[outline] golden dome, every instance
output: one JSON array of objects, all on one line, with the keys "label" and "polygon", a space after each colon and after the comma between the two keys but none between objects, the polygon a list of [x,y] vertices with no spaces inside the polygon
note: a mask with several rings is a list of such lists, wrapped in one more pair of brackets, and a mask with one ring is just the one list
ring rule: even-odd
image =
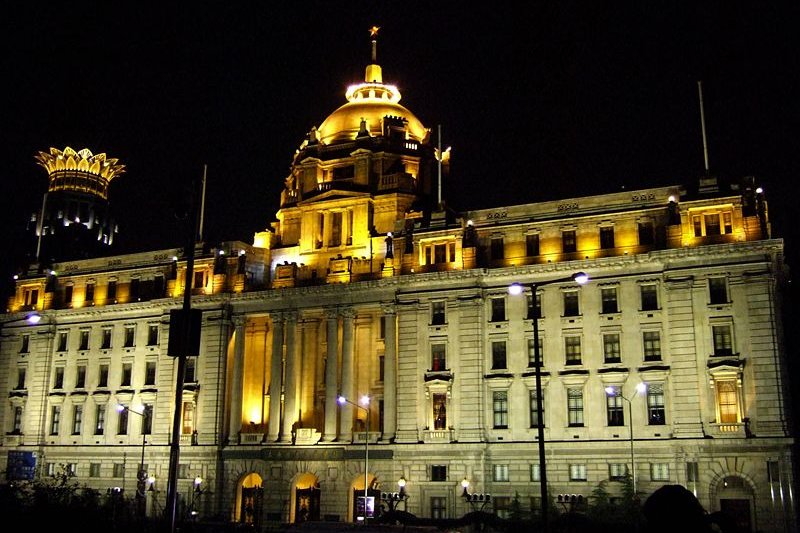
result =
[{"label": "golden dome", "polygon": [[348,102],[340,107],[325,119],[317,130],[319,142],[326,144],[338,141],[354,140],[359,132],[363,119],[370,136],[380,136],[384,135],[383,120],[387,116],[405,119],[408,138],[424,143],[430,132],[411,111],[399,104],[401,96],[397,87],[383,83],[381,67],[375,63],[374,40],[373,43],[373,63],[366,67],[365,82],[351,86],[347,89],[345,96]]}]

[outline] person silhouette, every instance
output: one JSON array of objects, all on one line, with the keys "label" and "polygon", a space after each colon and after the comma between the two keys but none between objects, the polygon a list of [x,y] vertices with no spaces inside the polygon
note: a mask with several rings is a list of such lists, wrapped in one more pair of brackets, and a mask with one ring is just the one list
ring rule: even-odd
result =
[{"label": "person silhouette", "polygon": [[674,532],[679,531],[683,533],[709,533],[713,531],[707,513],[693,493],[681,485],[671,484],[662,486],[650,495],[644,503],[643,512],[649,533]]}]

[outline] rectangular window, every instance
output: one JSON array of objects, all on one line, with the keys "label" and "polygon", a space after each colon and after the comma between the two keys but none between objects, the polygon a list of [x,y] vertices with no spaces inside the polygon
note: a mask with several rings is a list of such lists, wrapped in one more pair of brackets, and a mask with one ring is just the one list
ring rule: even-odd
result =
[{"label": "rectangular window", "polygon": [[97,478],[100,477],[101,465],[100,463],[90,463],[89,476],[89,477],[93,478]]},{"label": "rectangular window", "polygon": [[669,463],[651,463],[650,467],[651,475],[651,481],[669,481]]},{"label": "rectangular window", "polygon": [[658,298],[656,285],[652,284],[640,285],[641,305],[641,310],[645,311],[652,310],[658,310]]},{"label": "rectangular window", "polygon": [[620,334],[616,333],[603,334],[603,345],[604,363],[617,363],[621,362]]},{"label": "rectangular window", "polygon": [[587,481],[587,470],[586,465],[580,464],[571,464],[570,467],[570,481]]},{"label": "rectangular window", "polygon": [[[535,348],[534,339],[531,338],[527,339],[528,361],[528,368],[535,368],[536,364],[536,353]],[[540,366],[544,366],[543,338],[539,335],[538,344],[538,348],[539,362]]]},{"label": "rectangular window", "polygon": [[13,416],[12,433],[17,435],[21,434],[22,430],[23,410],[23,406],[14,406],[13,411]]},{"label": "rectangular window", "polygon": [[578,335],[570,335],[565,337],[565,364],[570,365],[580,365],[582,361],[581,342],[581,337]]},{"label": "rectangular window", "polygon": [[653,425],[665,425],[665,409],[664,386],[661,384],[650,384],[647,388],[647,398],[648,420],[648,424]]},{"label": "rectangular window", "polygon": [[97,405],[95,413],[95,428],[94,435],[103,435],[104,433],[106,412],[106,405]]},{"label": "rectangular window", "polygon": [[699,464],[696,462],[686,462],[686,476],[688,482],[695,483],[699,481]]},{"label": "rectangular window", "polygon": [[617,296],[617,288],[615,287],[601,288],[601,312],[605,314],[619,312]]},{"label": "rectangular window", "polygon": [[703,234],[701,217],[698,215],[693,215],[692,218],[692,223],[695,237],[701,237]]},{"label": "rectangular window", "polygon": [[530,481],[535,482],[536,482],[540,481],[541,477],[540,465],[538,463],[536,464],[531,464],[530,467]]},{"label": "rectangular window", "polygon": [[507,429],[508,425],[508,396],[507,391],[493,391],[493,427],[496,429]]},{"label": "rectangular window", "polygon": [[124,347],[126,348],[135,347],[135,325],[126,325],[124,329]]},{"label": "rectangular window", "polygon": [[113,477],[118,478],[123,478],[125,474],[125,467],[124,463],[116,463],[114,464],[113,473]]},{"label": "rectangular window", "polygon": [[63,389],[64,373],[64,367],[55,367],[54,383],[53,388],[56,389]]},{"label": "rectangular window", "polygon": [[534,256],[538,256],[540,253],[539,234],[526,234],[526,255],[530,257]]},{"label": "rectangular window", "polygon": [[85,388],[86,377],[86,373],[87,369],[86,365],[78,365],[76,369],[76,380],[75,387],[79,389]]},{"label": "rectangular window", "polygon": [[442,264],[447,262],[447,247],[446,243],[441,243],[439,244],[434,244],[433,246],[434,264]]},{"label": "rectangular window", "polygon": [[446,345],[438,343],[431,345],[431,371],[443,371],[447,369],[446,356]]},{"label": "rectangular window", "polygon": [[153,410],[153,404],[144,404],[142,414],[142,435],[148,435],[152,434]]},{"label": "rectangular window", "polygon": [[118,418],[117,435],[128,435],[128,430],[129,412],[127,408],[119,411],[118,414]]},{"label": "rectangular window", "polygon": [[85,302],[88,304],[93,304],[94,300],[95,288],[95,283],[87,283],[85,290]]},{"label": "rectangular window", "polygon": [[646,221],[648,222],[638,222],[638,236],[640,245],[650,245],[654,243],[654,230],[652,222]]},{"label": "rectangular window", "polygon": [[107,364],[101,364],[99,368],[98,381],[98,387],[103,388],[107,387],[108,383],[109,365]]},{"label": "rectangular window", "polygon": [[331,232],[328,246],[341,246],[342,230],[342,212],[338,211],[331,213]]},{"label": "rectangular window", "polygon": [[494,512],[497,517],[501,519],[506,520],[510,519],[514,511],[512,507],[512,498],[509,496],[498,496],[496,497],[492,497]]},{"label": "rectangular window", "polygon": [[733,213],[729,212],[722,213],[723,223],[723,229],[725,234],[730,234],[732,231],[732,214]]},{"label": "rectangular window", "polygon": [[159,340],[159,326],[155,324],[148,324],[148,333],[147,346],[154,346],[158,344]]},{"label": "rectangular window", "polygon": [[544,401],[544,397],[542,398],[541,419],[537,409],[537,392],[535,389],[531,389],[529,393],[530,417],[530,427],[533,428],[539,427],[540,421],[544,421],[545,406]]},{"label": "rectangular window", "polygon": [[430,469],[431,477],[431,481],[440,482],[447,482],[447,465],[431,465],[431,471]]},{"label": "rectangular window", "polygon": [[580,312],[579,305],[579,300],[578,291],[566,291],[563,293],[564,315],[562,315],[566,317],[575,316],[579,316]]},{"label": "rectangular window", "polygon": [[492,237],[490,243],[490,251],[492,260],[498,260],[504,258],[504,241],[502,237]]},{"label": "rectangular window", "polygon": [[714,356],[729,356],[733,354],[732,337],[732,329],[730,325],[724,324],[726,325],[716,325],[712,326]]},{"label": "rectangular window", "polygon": [[627,464],[623,463],[610,463],[609,466],[609,479],[612,481],[621,481],[625,479],[628,469]]},{"label": "rectangular window", "polygon": [[445,306],[445,301],[437,301],[431,303],[431,325],[443,325],[446,323]]},{"label": "rectangular window", "polygon": [[156,275],[153,279],[153,294],[155,298],[162,298],[165,294],[165,279],[163,275]]},{"label": "rectangular window", "polygon": [[81,330],[79,333],[79,345],[78,350],[85,351],[89,349],[89,336],[90,332],[87,330]]},{"label": "rectangular window", "polygon": [[617,394],[606,395],[607,411],[607,418],[608,426],[624,426],[624,413],[623,398]]},{"label": "rectangular window", "polygon": [[16,390],[24,390],[26,387],[26,367],[18,367],[17,375],[17,379]]},{"label": "rectangular window", "polygon": [[717,396],[717,400],[719,412],[719,423],[739,423],[739,407],[737,386],[735,380],[726,380],[716,382]]},{"label": "rectangular window", "polygon": [[506,341],[495,341],[491,343],[492,349],[492,369],[494,370],[507,368],[506,351]]},{"label": "rectangular window", "polygon": [[491,306],[491,322],[498,322],[506,320],[505,305],[505,298],[503,297],[490,298]]},{"label": "rectangular window", "polygon": [[61,406],[52,406],[51,411],[51,416],[50,435],[58,435],[59,431],[60,420],[61,412]]},{"label": "rectangular window", "polygon": [[140,278],[131,278],[129,286],[129,297],[130,295],[129,301],[135,302],[140,300]]},{"label": "rectangular window", "polygon": [[712,277],[708,279],[709,287],[710,304],[723,304],[728,303],[727,284],[725,277]]},{"label": "rectangular window", "polygon": [[73,294],[73,286],[71,285],[66,285],[64,289],[64,302],[67,307],[71,307],[72,306]]},{"label": "rectangular window", "polygon": [[107,288],[107,296],[106,298],[107,304],[111,304],[116,303],[117,291],[117,282],[114,280],[109,280]]},{"label": "rectangular window", "polygon": [[430,498],[431,514],[431,518],[436,519],[442,519],[447,518],[447,498],[445,497],[436,496]]},{"label": "rectangular window", "polygon": [[447,393],[434,393],[432,399],[434,426],[434,430],[443,430],[447,429]]},{"label": "rectangular window", "polygon": [[183,402],[182,430],[182,434],[192,434],[194,430],[195,406],[193,402]]},{"label": "rectangular window", "polygon": [[23,302],[26,307],[31,308],[35,308],[38,303],[38,298],[39,290],[32,288],[27,288],[23,290]]},{"label": "rectangular window", "polygon": [[568,404],[568,423],[570,427],[581,427],[584,425],[583,410],[583,393],[581,388],[567,388]]},{"label": "rectangular window", "polygon": [[711,214],[704,214],[705,234],[708,236],[721,235],[720,224],[720,217],[718,213]]},{"label": "rectangular window", "polygon": [[20,353],[29,353],[29,347],[30,335],[26,334],[25,334],[21,336],[21,344]]},{"label": "rectangular window", "polygon": [[106,350],[111,348],[112,336],[112,327],[103,327],[101,333],[101,344],[100,348]]},{"label": "rectangular window", "polygon": [[155,385],[156,381],[156,369],[157,365],[156,361],[146,361],[145,378],[144,385]]},{"label": "rectangular window", "polygon": [[576,232],[573,230],[562,231],[562,248],[564,253],[571,253],[576,251]]},{"label": "rectangular window", "polygon": [[61,331],[58,335],[58,346],[57,351],[62,352],[67,351],[68,343],[68,332]]},{"label": "rectangular window", "polygon": [[386,327],[386,322],[387,318],[385,315],[380,317],[379,322],[379,339],[385,339]]},{"label": "rectangular window", "polygon": [[186,358],[184,381],[187,383],[194,383],[197,381],[196,370],[196,365],[194,356]]},{"label": "rectangular window", "polygon": [[73,420],[72,435],[79,435],[81,432],[83,413],[83,406],[79,405],[75,405],[73,408]]},{"label": "rectangular window", "polygon": [[614,227],[600,227],[600,249],[610,249],[615,247],[614,238]]},{"label": "rectangular window", "polygon": [[498,482],[509,482],[509,469],[507,464],[494,464],[493,467],[493,481]]},{"label": "rectangular window", "polygon": [[383,355],[378,355],[379,382],[383,382],[385,377],[385,363],[386,365],[385,356]]},{"label": "rectangular window", "polygon": [[123,363],[122,368],[122,373],[121,377],[120,386],[125,387],[130,387],[132,379],[132,363]]},{"label": "rectangular window", "polygon": [[531,295],[526,295],[527,313],[526,319],[542,318],[542,300],[541,293],[536,293],[535,303]]},{"label": "rectangular window", "polygon": [[645,331],[642,333],[643,339],[643,351],[644,361],[660,361],[662,357],[661,356],[660,331]]}]

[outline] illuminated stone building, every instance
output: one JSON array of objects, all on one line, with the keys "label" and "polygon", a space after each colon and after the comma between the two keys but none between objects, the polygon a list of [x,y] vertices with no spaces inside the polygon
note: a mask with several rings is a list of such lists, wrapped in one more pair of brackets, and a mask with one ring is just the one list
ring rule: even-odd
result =
[{"label": "illuminated stone building", "polygon": [[[456,213],[448,212],[437,195],[438,176],[447,170],[449,153],[434,146],[432,133],[401,103],[399,90],[385,82],[374,56],[363,82],[346,90],[347,102],[312,129],[295,154],[275,222],[248,243],[199,244],[191,284],[193,307],[203,311],[200,356],[190,359],[184,381],[178,487],[185,508],[239,522],[322,520],[352,521],[367,478],[372,495],[396,491],[398,478],[407,480],[405,509],[421,517],[457,517],[471,510],[461,497],[465,478],[474,492],[491,493],[493,510],[507,515],[514,497],[535,510],[540,504],[533,318],[538,309],[546,467],[551,494],[590,494],[602,481],[617,496],[634,460],[637,489],[644,497],[665,483],[688,486],[710,512],[723,509],[758,530],[794,530],[792,460],[780,301],[785,272],[782,240],[771,236],[765,196],[751,177],[729,185],[709,176],[687,184]],[[170,310],[181,307],[186,259],[181,249],[58,262],[51,273],[21,275],[4,320],[0,358],[0,421],[3,431],[0,465],[35,451],[39,475],[66,464],[82,483],[104,490],[117,486],[133,494],[140,461],[146,466],[148,513],[155,514],[164,501],[175,393],[175,360],[167,354]],[[540,283],[538,294],[509,295],[509,285]],[[591,277],[584,286],[559,281],[579,271]],[[370,396],[369,409],[336,400]],[[27,475],[24,468],[13,467],[6,477]],[[36,310],[41,319],[36,325],[25,320]],[[116,411],[119,403],[142,417]]]}]

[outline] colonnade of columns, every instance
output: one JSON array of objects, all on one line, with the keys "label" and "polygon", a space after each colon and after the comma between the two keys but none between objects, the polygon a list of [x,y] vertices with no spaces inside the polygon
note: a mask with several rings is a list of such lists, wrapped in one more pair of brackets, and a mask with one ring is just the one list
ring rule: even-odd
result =
[{"label": "colonnade of columns", "polygon": [[[298,335],[298,313],[294,311],[271,312],[272,344],[269,359],[269,382],[267,392],[270,401],[266,432],[266,442],[291,443],[293,427],[300,417],[303,360],[309,357],[320,357],[319,343],[311,343],[305,337],[317,334],[309,327],[302,327]],[[349,441],[354,408],[351,404],[338,405],[337,398],[340,394],[355,402],[357,393],[366,391],[356,391],[355,332],[355,310],[351,308],[333,308],[325,311],[323,316],[326,332],[326,359],[324,379],[324,423],[321,429],[323,442]],[[384,423],[382,441],[392,440],[396,432],[397,332],[394,305],[387,305],[383,310],[385,321],[383,392],[384,409],[383,418]],[[246,316],[236,314],[233,318],[233,361],[231,383],[230,417],[228,443],[237,444],[242,425]]]}]

